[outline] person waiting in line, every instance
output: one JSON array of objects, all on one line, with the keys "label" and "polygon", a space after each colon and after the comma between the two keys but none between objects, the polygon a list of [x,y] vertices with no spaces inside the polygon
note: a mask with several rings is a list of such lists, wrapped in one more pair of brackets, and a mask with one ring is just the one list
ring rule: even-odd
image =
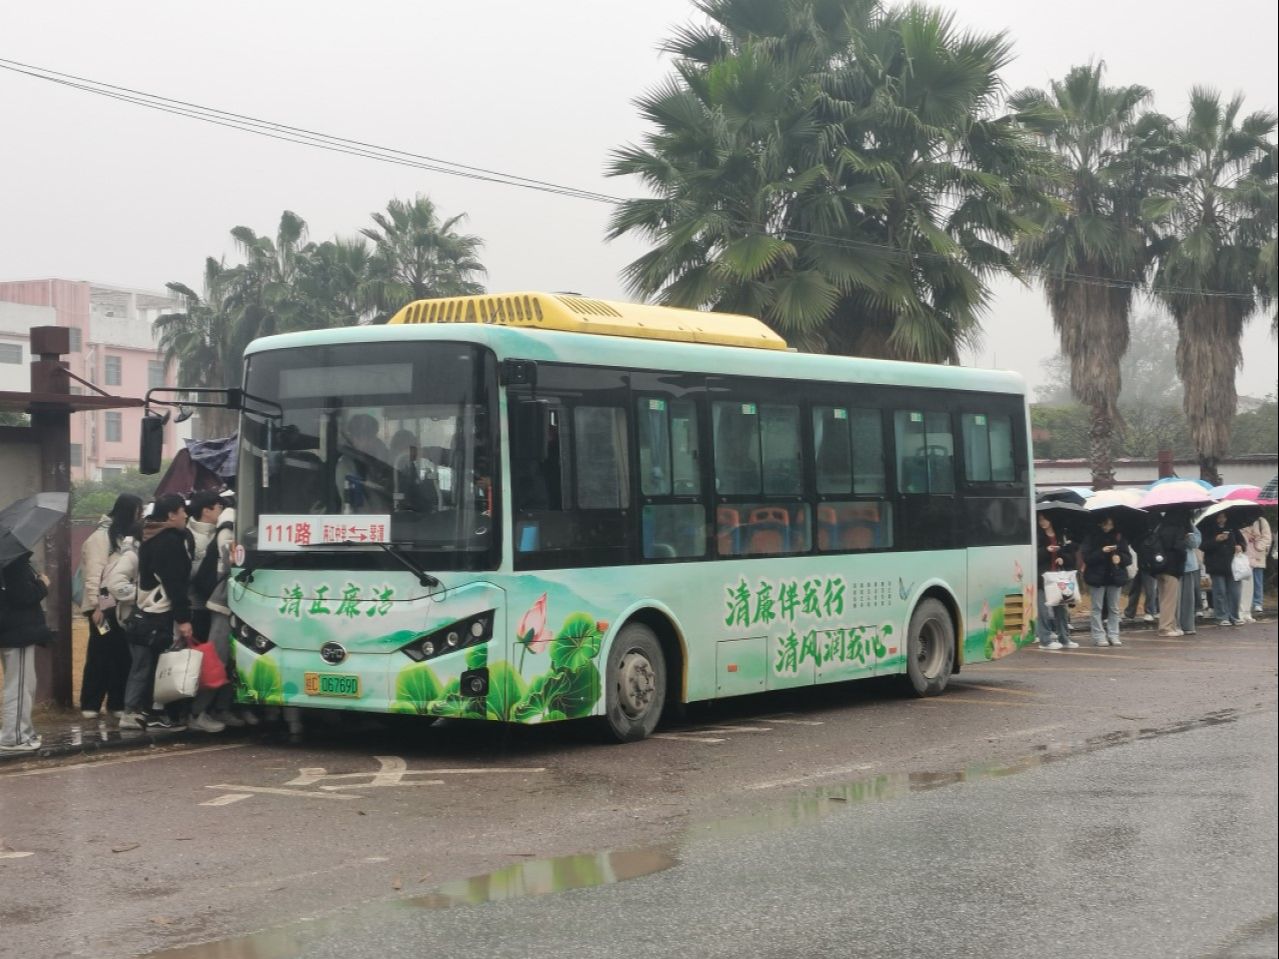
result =
[{"label": "person waiting in line", "polygon": [[1243,582],[1245,594],[1251,585],[1250,596],[1241,596],[1241,618],[1246,622],[1254,622],[1254,614],[1260,614],[1263,610],[1265,575],[1268,554],[1272,543],[1272,534],[1268,521],[1263,517],[1259,517],[1255,522],[1241,531],[1246,543],[1246,550],[1251,570],[1251,578]]},{"label": "person waiting in line", "polygon": [[189,589],[193,633],[202,640],[208,637],[210,617],[206,604],[209,594],[199,581],[198,573],[204,562],[207,552],[214,540],[225,508],[225,503],[217,492],[210,490],[203,490],[193,493],[187,505],[188,519],[187,530],[191,538],[191,579]]},{"label": "person waiting in line", "polygon": [[1189,522],[1182,545],[1185,552],[1179,595],[1178,628],[1183,635],[1195,635],[1197,631],[1197,621],[1196,616],[1200,593],[1200,573],[1199,550],[1202,540],[1201,533],[1194,524]]},{"label": "person waiting in line", "polygon": [[1047,516],[1040,515],[1038,519],[1037,544],[1037,556],[1038,588],[1036,592],[1038,612],[1037,632],[1041,648],[1047,650],[1058,650],[1064,648],[1078,648],[1079,644],[1069,638],[1069,607],[1064,601],[1053,607],[1046,606],[1043,586],[1043,575],[1049,572],[1074,570],[1073,549],[1067,542],[1064,534],[1059,535]]},{"label": "person waiting in line", "polygon": [[1131,575],[1128,590],[1128,600],[1123,615],[1126,620],[1136,620],[1139,600],[1143,607],[1142,620],[1153,623],[1160,614],[1162,607],[1159,576],[1142,568],[1139,557],[1136,575]]},{"label": "person waiting in line", "polygon": [[1242,625],[1239,607],[1241,591],[1240,582],[1234,578],[1231,567],[1234,555],[1245,553],[1246,541],[1240,532],[1227,526],[1228,515],[1224,511],[1214,514],[1215,523],[1203,537],[1204,565],[1211,579],[1213,612],[1220,626]]},{"label": "person waiting in line", "polygon": [[104,516],[82,546],[80,566],[83,578],[83,593],[81,609],[88,621],[89,637],[82,677],[80,700],[81,716],[87,719],[97,718],[102,710],[105,697],[106,710],[117,717],[123,714],[125,691],[131,661],[127,637],[109,608],[101,609],[102,574],[111,558],[120,551],[122,541],[141,520],[143,503],[140,497],[126,493],[118,496],[108,514]]},{"label": "person waiting in line", "polygon": [[48,592],[48,577],[33,568],[29,551],[9,562],[0,571],[0,665],[3,669],[3,703],[0,709],[0,752],[33,752],[42,746],[41,738],[34,730],[32,715],[37,680],[34,647],[47,645],[53,637],[47,623],[42,604]]},{"label": "person waiting in line", "polygon": [[344,512],[348,514],[389,514],[392,507],[392,469],[390,452],[380,438],[378,421],[370,414],[361,413],[351,416],[346,422],[344,436],[340,442],[335,481]]},{"label": "person waiting in line", "polygon": [[1193,527],[1189,513],[1183,510],[1172,510],[1163,514],[1154,532],[1157,566],[1156,576],[1159,592],[1158,635],[1165,637],[1179,637],[1184,635],[1184,631],[1179,625],[1181,609],[1180,600],[1181,585],[1186,561],[1186,548],[1187,531]]},{"label": "person waiting in line", "polygon": [[1125,537],[1116,528],[1112,517],[1104,515],[1085,539],[1081,552],[1084,563],[1084,577],[1090,591],[1091,614],[1090,624],[1093,647],[1123,646],[1119,636],[1119,598],[1122,587],[1129,579],[1127,568],[1132,559],[1131,550]]},{"label": "person waiting in line", "polygon": [[140,729],[149,725],[164,728],[182,728],[162,711],[151,711],[156,662],[159,655],[173,644],[175,638],[188,645],[193,637],[188,591],[191,571],[185,499],[177,494],[164,494],[156,499],[143,528],[143,541],[139,549],[138,601],[135,616],[142,616],[139,629],[131,630],[130,647],[132,661],[125,697],[125,714],[120,720],[120,728]]}]

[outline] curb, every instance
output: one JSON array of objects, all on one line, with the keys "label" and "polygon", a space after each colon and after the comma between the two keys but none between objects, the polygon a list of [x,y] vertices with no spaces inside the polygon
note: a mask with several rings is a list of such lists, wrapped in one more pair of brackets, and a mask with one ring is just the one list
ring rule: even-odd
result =
[{"label": "curb", "polygon": [[251,734],[246,731],[237,731],[239,736],[228,731],[215,736],[186,729],[178,731],[128,731],[127,735],[115,728],[105,729],[101,727],[92,731],[82,731],[73,725],[69,731],[59,731],[53,734],[59,741],[49,742],[47,735],[40,749],[29,752],[0,752],[0,769],[23,762],[141,749],[184,742],[217,742],[232,738],[236,740],[247,739]]}]

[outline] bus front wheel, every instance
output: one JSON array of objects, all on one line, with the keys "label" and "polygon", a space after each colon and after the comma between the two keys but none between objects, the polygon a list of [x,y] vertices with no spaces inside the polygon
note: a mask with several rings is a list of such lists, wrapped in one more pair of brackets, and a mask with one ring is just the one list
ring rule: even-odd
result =
[{"label": "bus front wheel", "polygon": [[953,670],[955,641],[954,626],[947,608],[937,599],[925,599],[916,608],[910,622],[906,653],[907,659],[906,682],[909,690],[919,697],[939,695],[945,688]]},{"label": "bus front wheel", "polygon": [[633,742],[646,738],[656,727],[664,708],[666,687],[666,665],[659,642],[651,629],[641,623],[630,623],[621,629],[611,646],[605,671],[605,731],[609,738],[617,742]]}]

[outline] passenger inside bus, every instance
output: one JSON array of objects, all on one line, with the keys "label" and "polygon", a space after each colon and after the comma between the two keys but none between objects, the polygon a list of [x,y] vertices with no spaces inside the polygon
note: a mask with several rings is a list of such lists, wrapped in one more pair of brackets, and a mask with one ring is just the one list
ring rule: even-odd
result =
[{"label": "passenger inside bus", "polygon": [[392,467],[390,463],[390,452],[379,436],[378,421],[370,414],[360,413],[350,417],[346,423],[339,445],[335,482],[344,513],[385,514],[392,512]]},{"label": "passenger inside bus", "polygon": [[394,502],[397,510],[424,513],[433,513],[439,509],[439,495],[435,464],[424,455],[418,444],[418,437],[411,430],[401,428],[391,439],[391,453],[394,463]]}]

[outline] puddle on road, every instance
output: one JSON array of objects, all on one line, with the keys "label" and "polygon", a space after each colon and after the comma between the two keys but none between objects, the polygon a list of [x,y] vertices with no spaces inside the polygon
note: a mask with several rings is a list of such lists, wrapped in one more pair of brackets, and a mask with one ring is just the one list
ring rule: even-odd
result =
[{"label": "puddle on road", "polygon": [[[519,862],[487,874],[444,883],[417,897],[360,904],[317,919],[305,919],[244,936],[150,953],[144,959],[293,959],[304,954],[305,948],[344,926],[351,909],[359,908],[361,916],[392,918],[407,909],[433,910],[552,895],[570,890],[604,886],[657,873],[679,864],[672,847],[656,846]],[[1120,745],[1235,722],[1242,712],[1228,709],[1162,726],[1112,732],[1058,747],[1042,746],[1036,752],[1010,762],[974,763],[953,771],[879,774],[842,785],[825,786],[800,792],[761,811],[688,828],[681,841],[716,840],[778,831],[820,821],[851,805],[888,801],[957,784],[1012,776],[1073,757]]]},{"label": "puddle on road", "polygon": [[[673,867],[679,862],[667,848],[661,846],[573,855],[515,863],[494,872],[441,884],[422,896],[359,905],[361,916],[391,918],[407,909],[439,910],[462,906],[552,895],[576,889],[608,885],[648,875]],[[345,911],[313,920],[302,920],[244,936],[150,953],[146,959],[293,959],[304,954],[305,949],[346,925]]]}]

